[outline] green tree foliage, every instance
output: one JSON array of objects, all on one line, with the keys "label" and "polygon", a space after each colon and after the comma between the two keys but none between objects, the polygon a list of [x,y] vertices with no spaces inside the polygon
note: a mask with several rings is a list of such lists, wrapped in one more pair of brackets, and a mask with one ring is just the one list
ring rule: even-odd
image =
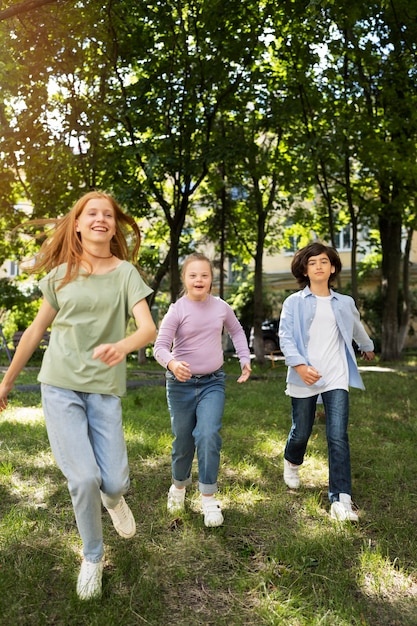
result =
[{"label": "green tree foliage", "polygon": [[1,304],[0,311],[0,327],[2,327],[8,340],[12,340],[14,332],[25,330],[35,316],[39,306],[41,295],[40,290],[36,287],[32,287],[23,291],[19,288],[17,284],[11,280],[6,278],[0,278],[0,300]]},{"label": "green tree foliage", "polygon": [[[352,257],[352,289],[354,297],[358,295],[356,276],[357,233],[378,226],[382,255],[382,289],[385,305],[382,321],[381,345],[382,359],[396,359],[400,355],[409,322],[408,272],[409,244],[403,247],[405,229],[412,229],[415,223],[417,120],[416,105],[417,89],[415,67],[416,45],[416,6],[406,0],[396,3],[372,2],[312,3],[307,12],[300,11],[301,2],[286,6],[292,11],[293,27],[306,34],[303,39],[291,40],[292,46],[287,49],[289,88],[295,95],[298,90],[303,132],[295,138],[295,148],[301,155],[304,144],[306,168],[315,184],[322,202],[317,204],[322,221],[317,221],[314,230],[334,243],[334,235],[343,223],[344,216],[348,215],[353,234]],[[400,316],[398,313],[401,290],[405,294]],[[307,55],[306,49],[320,53],[319,58]]]},{"label": "green tree foliage", "polygon": [[[26,219],[18,201],[31,201],[35,217],[55,216],[64,212],[83,191],[97,186],[113,193],[146,230],[143,258],[154,289],[168,288],[173,301],[180,291],[179,260],[196,245],[197,232],[214,241],[222,270],[228,257],[254,261],[254,299],[255,343],[263,316],[263,255],[281,250],[290,231],[306,238],[312,230],[333,243],[340,227],[349,223],[353,226],[352,289],[356,296],[355,268],[357,231],[377,227],[382,254],[382,286],[385,302],[381,338],[383,358],[399,358],[409,318],[407,247],[402,246],[406,230],[409,243],[415,224],[417,118],[415,65],[417,34],[417,9],[411,0],[323,3],[216,0],[160,0],[151,4],[120,0],[55,3],[33,0],[0,15],[0,45],[9,52],[0,63],[0,234],[3,259],[13,254],[12,226]],[[198,205],[212,207],[210,218],[199,223]],[[400,289],[404,305],[398,315]]]}]

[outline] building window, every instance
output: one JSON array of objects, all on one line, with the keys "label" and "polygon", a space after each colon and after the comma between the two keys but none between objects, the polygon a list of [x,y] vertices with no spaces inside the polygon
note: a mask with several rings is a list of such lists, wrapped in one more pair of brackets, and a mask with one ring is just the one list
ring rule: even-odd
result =
[{"label": "building window", "polygon": [[8,264],[9,265],[8,270],[8,276],[11,277],[15,277],[19,275],[19,266],[17,262],[15,261],[9,261]]},{"label": "building window", "polygon": [[295,254],[295,253],[299,248],[300,236],[298,235],[290,235],[289,238],[289,246],[288,243],[285,247],[284,252],[286,255],[290,255]]},{"label": "building window", "polygon": [[346,226],[341,228],[339,232],[335,234],[335,242],[337,250],[346,251],[351,250],[352,244],[351,229],[351,225]]}]

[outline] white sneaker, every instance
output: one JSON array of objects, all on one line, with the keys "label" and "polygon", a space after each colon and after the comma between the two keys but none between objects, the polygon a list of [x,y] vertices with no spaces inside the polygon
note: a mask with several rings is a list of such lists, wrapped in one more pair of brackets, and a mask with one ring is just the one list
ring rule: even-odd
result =
[{"label": "white sneaker", "polygon": [[186,488],[177,488],[173,483],[168,491],[167,510],[171,513],[177,513],[184,509],[184,505],[186,491]]},{"label": "white sneaker", "polygon": [[115,529],[122,538],[130,538],[134,536],[136,532],[136,527],[135,520],[132,513],[123,496],[122,496],[115,508],[108,508],[104,505],[108,512],[112,520]]},{"label": "white sneaker", "polygon": [[204,517],[204,523],[206,527],[217,527],[223,524],[224,518],[221,509],[220,502],[213,496],[202,496],[202,506]]},{"label": "white sneaker", "polygon": [[87,600],[100,597],[102,590],[102,582],[103,562],[102,560],[97,563],[93,563],[86,560],[83,560],[78,578],[76,591],[78,596],[81,600]]},{"label": "white sneaker", "polygon": [[298,489],[301,483],[299,475],[299,466],[290,464],[284,457],[284,471],[283,478],[284,476],[284,481],[289,488],[294,489]]},{"label": "white sneaker", "polygon": [[359,522],[359,516],[352,508],[351,496],[349,494],[339,493],[339,501],[336,501],[331,504],[331,518],[340,521],[344,521],[348,520],[354,522]]}]

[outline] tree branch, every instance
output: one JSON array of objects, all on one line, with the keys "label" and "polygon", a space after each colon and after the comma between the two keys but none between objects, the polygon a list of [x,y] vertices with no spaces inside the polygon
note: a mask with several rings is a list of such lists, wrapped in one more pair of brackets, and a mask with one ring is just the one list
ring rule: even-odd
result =
[{"label": "tree branch", "polygon": [[24,1],[10,6],[0,11],[0,22],[14,16],[19,15],[38,8],[44,5],[55,3],[60,0],[24,0]]}]

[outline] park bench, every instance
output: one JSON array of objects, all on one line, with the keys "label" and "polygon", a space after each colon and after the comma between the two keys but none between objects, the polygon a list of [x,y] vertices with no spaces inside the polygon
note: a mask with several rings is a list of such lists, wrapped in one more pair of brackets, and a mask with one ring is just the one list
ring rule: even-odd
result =
[{"label": "park bench", "polygon": [[[50,333],[49,331],[46,331],[43,336],[37,350],[44,350],[48,347],[49,343]],[[14,333],[13,340],[13,345],[15,351],[18,345],[23,333],[23,331],[17,331]]]}]

